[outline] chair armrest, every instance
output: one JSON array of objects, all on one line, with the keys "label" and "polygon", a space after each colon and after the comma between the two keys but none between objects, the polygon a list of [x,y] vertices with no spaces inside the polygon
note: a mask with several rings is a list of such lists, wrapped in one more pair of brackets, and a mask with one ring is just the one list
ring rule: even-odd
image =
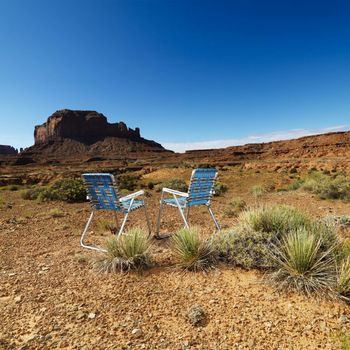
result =
[{"label": "chair armrest", "polygon": [[167,188],[163,188],[162,191],[168,193],[176,195],[183,197],[187,197],[186,198],[188,197],[188,193],[186,193],[179,191]]},{"label": "chair armrest", "polygon": [[145,192],[143,190],[139,190],[141,191],[138,191],[134,193],[128,195],[120,198],[120,201],[124,201],[132,199],[137,197],[141,195],[144,195]]}]

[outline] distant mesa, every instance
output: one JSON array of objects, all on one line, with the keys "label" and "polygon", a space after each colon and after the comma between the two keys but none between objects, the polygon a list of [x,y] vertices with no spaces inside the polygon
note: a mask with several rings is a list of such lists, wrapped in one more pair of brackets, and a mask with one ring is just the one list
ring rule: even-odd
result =
[{"label": "distant mesa", "polygon": [[145,139],[141,137],[139,128],[131,129],[123,122],[109,123],[104,115],[95,111],[87,110],[75,110],[63,109],[55,112],[41,125],[35,126],[34,135],[34,145],[26,149],[21,154],[21,158],[32,159],[36,162],[49,162],[53,160],[61,160],[77,158],[86,161],[89,159],[106,159],[131,158],[135,159],[145,153],[172,152],[164,149],[162,145],[154,141]]},{"label": "distant mesa", "polygon": [[91,144],[109,137],[124,138],[137,141],[148,141],[141,138],[139,128],[132,129],[127,127],[125,123],[121,122],[117,123],[108,123],[107,118],[102,114],[95,111],[69,110],[66,109],[57,111],[50,116],[44,124],[36,126],[34,131],[35,145],[67,139],[71,139],[76,140],[85,144]]},{"label": "distant mesa", "polygon": [[16,155],[18,154],[18,150],[15,148],[9,145],[0,145],[0,155]]}]

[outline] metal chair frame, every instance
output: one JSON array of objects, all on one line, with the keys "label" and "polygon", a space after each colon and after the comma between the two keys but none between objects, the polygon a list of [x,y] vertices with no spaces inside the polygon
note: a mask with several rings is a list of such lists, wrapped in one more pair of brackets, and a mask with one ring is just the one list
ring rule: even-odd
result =
[{"label": "metal chair frame", "polygon": [[[189,223],[188,223],[190,208],[197,205],[205,205],[207,208],[216,228],[216,232],[220,232],[221,227],[214,214],[211,207],[211,198],[214,193],[214,188],[217,175],[217,169],[205,169],[199,168],[192,171],[191,179],[189,189],[187,193],[163,187],[161,196],[155,238],[160,239],[168,237],[170,235],[160,235],[161,216],[164,203],[166,205],[178,208],[181,217],[184,223],[184,228],[189,228]],[[170,199],[164,198],[169,195],[174,198]]]},{"label": "metal chair frame", "polygon": [[[88,230],[92,222],[96,210],[112,210],[115,214],[116,223],[118,224],[117,212],[122,212],[124,216],[119,230],[117,234],[117,238],[122,234],[130,212],[143,207],[144,210],[149,233],[151,235],[151,228],[145,200],[145,192],[141,190],[123,197],[119,197],[115,179],[112,174],[104,173],[87,173],[81,175],[85,184],[90,202],[92,207],[92,211],[85,226],[80,239],[80,245],[84,248],[92,250],[106,252],[106,250],[99,247],[89,245],[84,243],[84,239],[86,238]],[[135,206],[135,199],[139,197],[143,200],[138,200]]]}]

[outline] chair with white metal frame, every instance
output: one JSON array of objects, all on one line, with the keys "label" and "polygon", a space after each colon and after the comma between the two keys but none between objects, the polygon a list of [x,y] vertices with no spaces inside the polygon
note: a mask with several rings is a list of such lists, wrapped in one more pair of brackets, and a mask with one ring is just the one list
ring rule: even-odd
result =
[{"label": "chair with white metal frame", "polygon": [[[214,214],[211,208],[211,198],[214,193],[214,188],[217,176],[217,170],[210,168],[199,168],[192,171],[190,185],[187,193],[167,188],[163,188],[160,203],[160,207],[158,217],[157,228],[155,238],[160,239],[167,237],[168,236],[160,236],[159,232],[160,230],[162,208],[164,204],[174,207],[177,207],[184,222],[184,227],[189,229],[188,219],[189,215],[189,211],[192,206],[202,205],[206,206],[215,225],[216,231],[220,231],[221,227],[214,215]],[[169,195],[173,198],[165,198],[166,195]]]},{"label": "chair with white metal frame", "polygon": [[[103,249],[95,246],[91,246],[84,243],[84,239],[91,223],[96,210],[109,210],[114,212],[117,221],[117,212],[120,212],[124,214],[123,220],[117,235],[118,237],[122,234],[130,212],[143,207],[144,208],[149,234],[151,233],[151,229],[145,201],[145,194],[143,190],[131,194],[123,197],[119,197],[115,179],[112,174],[104,173],[87,173],[82,175],[82,177],[86,187],[88,198],[90,201],[92,208],[91,214],[81,236],[80,243],[83,248],[99,251],[106,251]],[[143,199],[135,199],[140,197]]]}]

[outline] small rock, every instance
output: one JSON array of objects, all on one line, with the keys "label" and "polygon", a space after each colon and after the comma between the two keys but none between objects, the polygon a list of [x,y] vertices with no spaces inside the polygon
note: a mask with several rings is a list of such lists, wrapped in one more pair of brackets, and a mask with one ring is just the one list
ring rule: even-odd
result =
[{"label": "small rock", "polygon": [[90,319],[94,319],[96,316],[96,314],[92,312],[88,314],[88,318]]},{"label": "small rock", "polygon": [[9,273],[9,275],[7,276],[11,277],[16,276],[16,273]]},{"label": "small rock", "polygon": [[136,328],[131,331],[133,332],[131,332],[133,337],[136,338],[140,338],[138,337],[142,336],[142,330],[138,328]]},{"label": "small rock", "polygon": [[22,300],[22,296],[16,296],[14,299],[15,303],[17,304],[21,302]]}]

